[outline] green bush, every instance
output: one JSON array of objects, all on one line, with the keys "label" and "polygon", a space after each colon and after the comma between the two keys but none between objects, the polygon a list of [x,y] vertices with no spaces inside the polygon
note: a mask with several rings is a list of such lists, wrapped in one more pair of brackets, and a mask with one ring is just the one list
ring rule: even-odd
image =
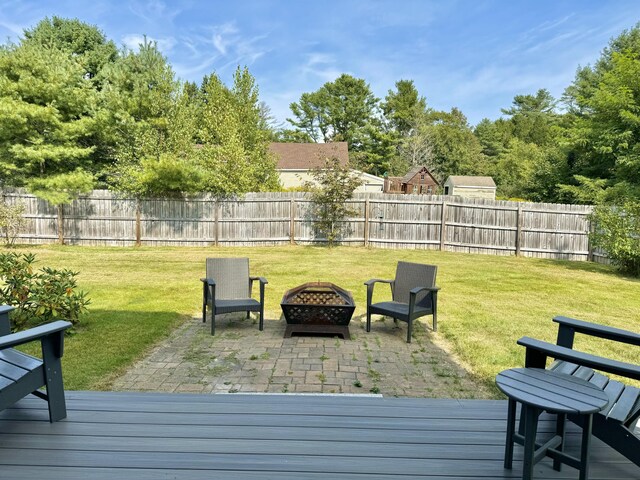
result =
[{"label": "green bush", "polygon": [[614,265],[618,266],[620,270],[633,276],[640,277],[640,202],[627,202],[618,208],[604,205],[597,206],[592,215],[592,219],[595,223],[595,229],[591,235],[591,239],[594,246],[604,249]]},{"label": "green bush", "polygon": [[75,325],[79,323],[81,314],[85,313],[90,302],[84,291],[77,291],[76,277],[79,273],[64,269],[60,270],[44,267],[37,271],[34,270],[35,255],[30,253],[20,254],[11,252],[0,254],[0,303],[16,307],[11,316],[13,330],[17,331],[57,319],[65,319]]},{"label": "green bush", "polygon": [[23,203],[9,204],[3,199],[0,203],[0,233],[4,239],[5,245],[10,246],[14,244],[17,236],[26,224],[26,220],[23,216],[26,209],[25,205]]}]

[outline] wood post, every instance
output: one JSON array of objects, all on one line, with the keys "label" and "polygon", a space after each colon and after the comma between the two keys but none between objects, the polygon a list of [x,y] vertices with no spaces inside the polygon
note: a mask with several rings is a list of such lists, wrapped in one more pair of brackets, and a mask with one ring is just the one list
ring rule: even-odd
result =
[{"label": "wood post", "polygon": [[520,257],[521,253],[521,246],[522,240],[521,241],[523,217],[522,214],[523,210],[521,205],[518,205],[517,210],[516,226],[515,249],[515,255]]},{"label": "wood post", "polygon": [[295,244],[295,222],[296,208],[296,204],[295,199],[292,198],[290,201],[290,226],[289,230],[290,244],[293,245]]},{"label": "wood post", "polygon": [[220,202],[216,199],[214,203],[214,246],[218,247],[219,243],[219,228],[220,206]]},{"label": "wood post", "polygon": [[588,217],[587,216],[587,220],[589,224],[588,231],[588,254],[587,259],[590,263],[594,261],[594,248],[592,238],[593,238],[593,234],[595,231],[595,225],[592,219]]},{"label": "wood post", "polygon": [[63,208],[64,208],[63,204],[59,204],[58,206],[57,204],[57,223],[58,243],[61,245],[65,244],[64,243],[64,227],[63,223],[64,221]]},{"label": "wood post", "polygon": [[136,239],[135,240],[135,244],[137,247],[141,246],[141,204],[139,200],[136,203],[136,208],[135,231],[135,235]]},{"label": "wood post", "polygon": [[446,209],[447,203],[443,199],[442,203],[441,214],[441,219],[440,242],[440,251],[444,250],[445,246],[445,242],[446,236],[445,237],[446,219]]},{"label": "wood post", "polygon": [[370,205],[370,201],[368,197],[365,199],[364,218],[364,246],[367,247],[369,246],[369,227]]}]

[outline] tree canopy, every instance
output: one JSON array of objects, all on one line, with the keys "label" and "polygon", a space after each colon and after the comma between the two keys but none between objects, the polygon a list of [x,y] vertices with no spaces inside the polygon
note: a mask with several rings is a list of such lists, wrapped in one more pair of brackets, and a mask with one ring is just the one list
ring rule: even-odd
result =
[{"label": "tree canopy", "polygon": [[76,19],[65,19],[53,16],[25,31],[19,43],[0,46],[0,172],[2,184],[27,187],[37,195],[54,203],[66,203],[93,186],[107,187],[138,198],[153,196],[172,196],[196,193],[231,194],[279,188],[274,162],[267,151],[271,135],[266,106],[260,101],[255,80],[246,68],[237,68],[232,87],[227,87],[214,72],[204,77],[201,85],[178,82],[172,68],[155,43],[144,39],[137,49],[118,49],[98,28]]},{"label": "tree canopy", "polygon": [[90,186],[110,188],[138,198],[204,192],[221,195],[280,188],[274,161],[267,148],[270,141],[305,142],[347,141],[352,167],[377,175],[404,175],[412,166],[425,165],[441,183],[450,175],[489,175],[495,177],[500,197],[544,201],[601,203],[640,200],[640,58],[640,24],[613,38],[593,65],[582,66],[559,100],[542,86],[534,92],[520,92],[495,120],[483,119],[474,128],[456,105],[445,111],[430,108],[420,85],[409,79],[399,79],[382,100],[375,96],[367,80],[344,73],[313,91],[302,93],[290,106],[289,128],[276,128],[268,106],[260,100],[257,82],[247,68],[238,67],[229,86],[213,71],[198,82],[181,82],[156,44],[145,38],[138,49],[119,48],[97,27],[78,20],[52,16],[25,30],[21,41],[0,46],[0,180],[3,185],[24,186],[54,202],[67,202]]}]

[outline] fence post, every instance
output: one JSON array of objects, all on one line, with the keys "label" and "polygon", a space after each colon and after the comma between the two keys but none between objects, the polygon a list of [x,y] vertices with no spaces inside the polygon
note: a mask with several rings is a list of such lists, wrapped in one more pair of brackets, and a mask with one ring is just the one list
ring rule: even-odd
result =
[{"label": "fence post", "polygon": [[219,200],[215,198],[214,203],[214,246],[218,247],[219,243],[219,225],[220,207]]},{"label": "fence post", "polygon": [[590,216],[587,216],[588,228],[588,255],[587,259],[590,263],[594,261],[594,248],[592,240],[592,236],[595,231],[595,225]]},{"label": "fence post", "polygon": [[364,217],[364,246],[367,247],[369,246],[369,227],[370,205],[370,201],[368,196],[365,200]]},{"label": "fence post", "polygon": [[445,200],[442,201],[441,215],[441,219],[440,240],[440,251],[444,250],[445,244],[445,238],[446,216],[447,204]]},{"label": "fence post", "polygon": [[515,250],[515,256],[521,256],[521,244],[522,226],[523,218],[522,214],[523,210],[521,205],[518,205],[517,210],[516,227]]},{"label": "fence post", "polygon": [[64,244],[64,225],[63,227],[64,217],[63,211],[64,205],[60,203],[57,207],[57,224],[58,242],[61,246]]},{"label": "fence post", "polygon": [[290,230],[289,234],[290,238],[290,244],[293,245],[295,244],[295,223],[296,207],[296,203],[294,198],[291,198],[290,203]]},{"label": "fence post", "polygon": [[140,200],[136,200],[136,207],[135,230],[135,234],[136,240],[135,245],[139,247],[140,245],[141,247],[141,209]]}]

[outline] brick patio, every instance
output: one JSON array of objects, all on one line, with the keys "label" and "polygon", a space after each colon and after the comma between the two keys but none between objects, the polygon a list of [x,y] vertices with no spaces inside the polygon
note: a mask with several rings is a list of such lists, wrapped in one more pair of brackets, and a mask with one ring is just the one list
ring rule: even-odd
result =
[{"label": "brick patio", "polygon": [[246,320],[241,313],[218,316],[216,335],[211,337],[209,323],[203,324],[199,318],[194,318],[179,328],[165,341],[123,375],[115,380],[112,388],[116,390],[205,393],[240,392],[347,393],[351,394],[380,393],[386,396],[460,398],[491,398],[491,393],[485,386],[480,385],[439,346],[438,335],[430,331],[420,322],[415,326],[413,344],[406,344],[406,324],[395,326],[390,319],[374,321],[371,334],[364,332],[364,316],[353,317],[350,327],[352,340],[313,336],[297,336],[287,339],[283,338],[285,323],[283,319],[266,319],[264,332],[259,332],[255,319]]}]

